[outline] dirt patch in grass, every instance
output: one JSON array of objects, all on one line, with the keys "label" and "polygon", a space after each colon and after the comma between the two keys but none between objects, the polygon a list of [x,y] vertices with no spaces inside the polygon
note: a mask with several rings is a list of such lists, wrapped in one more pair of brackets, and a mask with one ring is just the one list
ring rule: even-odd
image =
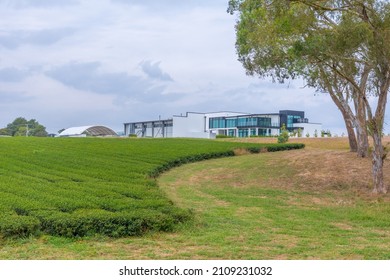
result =
[{"label": "dirt patch in grass", "polygon": [[[359,158],[353,153],[346,151],[333,151],[325,150],[307,149],[298,154],[294,151],[284,154],[283,159],[288,165],[293,167],[296,171],[296,175],[293,179],[300,188],[306,189],[311,192],[316,191],[352,191],[356,194],[370,194],[372,189],[371,158]],[[389,162],[386,160],[384,168],[384,174],[390,174]],[[390,178],[385,176],[385,184],[390,185]]]},{"label": "dirt patch in grass", "polygon": [[352,226],[346,223],[342,223],[338,222],[340,223],[332,223],[332,225],[340,229],[345,230],[352,230],[353,228]]},{"label": "dirt patch in grass", "polygon": [[234,155],[237,156],[245,155],[249,155],[251,153],[246,149],[242,148],[238,148],[234,150]]}]

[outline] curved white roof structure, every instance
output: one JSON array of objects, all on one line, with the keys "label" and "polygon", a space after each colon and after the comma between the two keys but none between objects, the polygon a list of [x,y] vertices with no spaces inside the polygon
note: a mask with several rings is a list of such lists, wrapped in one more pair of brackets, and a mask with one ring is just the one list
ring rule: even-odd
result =
[{"label": "curved white roof structure", "polygon": [[58,137],[76,137],[95,136],[117,136],[117,134],[111,129],[107,127],[103,126],[82,126],[78,127],[73,127],[66,129],[59,134]]}]

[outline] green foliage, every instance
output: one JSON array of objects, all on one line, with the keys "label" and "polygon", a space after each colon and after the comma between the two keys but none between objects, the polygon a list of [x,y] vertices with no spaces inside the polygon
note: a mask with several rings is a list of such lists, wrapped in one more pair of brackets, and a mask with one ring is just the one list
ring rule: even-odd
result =
[{"label": "green foliage", "polygon": [[285,124],[283,124],[281,128],[280,133],[278,137],[278,143],[284,143],[288,142],[289,137],[289,133],[287,129],[286,128]]},{"label": "green foliage", "polygon": [[216,136],[217,139],[234,138],[231,136],[219,134],[217,135]]},{"label": "green foliage", "polygon": [[324,136],[331,137],[332,135],[331,133],[330,130],[324,131],[326,130],[321,130],[321,137],[326,137]]},{"label": "green foliage", "polygon": [[0,138],[0,224],[0,236],[27,236],[42,233],[70,237],[100,234],[116,237],[120,236],[141,235],[149,231],[172,231],[176,225],[192,218],[190,211],[181,209],[175,206],[158,187],[154,177],[169,169],[186,163],[234,155],[235,148],[245,148],[254,153],[266,148],[273,150],[290,149],[286,146],[276,148],[275,144],[259,145],[219,141],[184,139],[143,139],[47,138],[37,138],[16,137],[12,138]]},{"label": "green foliage", "polygon": [[288,144],[283,144],[275,145],[267,147],[267,151],[270,152],[274,152],[288,150],[298,149],[302,149],[306,146],[304,144],[296,143],[290,143]]},{"label": "green foliage", "polygon": [[48,134],[45,127],[37,122],[34,118],[28,121],[25,118],[21,117],[17,117],[13,122],[8,124],[7,127],[1,130],[0,135],[21,136],[29,136],[46,137]]},{"label": "green foliage", "polygon": [[300,128],[298,128],[297,135],[299,138],[302,137],[302,129]]},{"label": "green foliage", "polygon": [[1,128],[0,131],[0,135],[9,135],[9,133],[7,129],[5,128]]},{"label": "green foliage", "polygon": [[35,217],[19,215],[15,213],[10,212],[8,213],[2,213],[0,217],[0,234],[5,237],[13,237],[11,236],[26,237],[32,235],[34,235],[38,233],[40,229],[40,221]]}]

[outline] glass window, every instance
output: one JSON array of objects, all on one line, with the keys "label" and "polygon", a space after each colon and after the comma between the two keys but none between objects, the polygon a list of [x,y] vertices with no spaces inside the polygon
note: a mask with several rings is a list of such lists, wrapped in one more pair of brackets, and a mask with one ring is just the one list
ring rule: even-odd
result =
[{"label": "glass window", "polygon": [[239,129],[238,132],[238,136],[241,137],[248,137],[248,129]]},{"label": "glass window", "polygon": [[209,127],[212,128],[224,128],[226,127],[225,122],[226,120],[223,118],[210,118],[209,121]]},{"label": "glass window", "polygon": [[267,129],[258,129],[258,135],[261,136],[266,136]]},{"label": "glass window", "polygon": [[229,129],[228,131],[228,135],[232,137],[235,137],[236,136],[236,132],[235,129]]},{"label": "glass window", "polygon": [[226,127],[229,128],[236,127],[237,125],[237,120],[236,118],[234,119],[227,119],[226,122]]},{"label": "glass window", "polygon": [[267,118],[261,117],[259,119],[259,124],[257,124],[261,127],[270,127],[271,125],[271,118]]},{"label": "glass window", "polygon": [[258,124],[258,118],[244,117],[240,118],[238,118],[238,122],[237,126],[246,127],[253,126],[257,126]]},{"label": "glass window", "polygon": [[293,116],[292,115],[288,115],[287,118],[287,128],[292,128],[293,126]]},{"label": "glass window", "polygon": [[226,120],[223,118],[219,118],[219,128],[225,128],[226,126]]}]

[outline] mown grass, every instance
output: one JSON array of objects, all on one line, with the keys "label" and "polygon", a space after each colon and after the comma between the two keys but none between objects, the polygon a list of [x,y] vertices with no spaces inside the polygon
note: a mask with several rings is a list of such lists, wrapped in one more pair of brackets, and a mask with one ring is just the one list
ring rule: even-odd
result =
[{"label": "mown grass", "polygon": [[[304,151],[289,151],[274,153],[265,153],[213,160],[184,165],[161,175],[158,180],[159,186],[174,204],[183,209],[191,209],[195,216],[191,222],[182,224],[173,232],[164,233],[154,232],[141,237],[120,238],[98,237],[88,237],[73,239],[45,235],[22,239],[1,241],[0,258],[7,259],[386,259],[390,258],[390,209],[389,196],[376,196],[370,194],[370,159],[359,159],[348,151],[346,139],[338,139],[336,144],[330,139],[316,140],[308,139],[305,143],[307,147]],[[386,163],[387,175],[389,168]]]}]

